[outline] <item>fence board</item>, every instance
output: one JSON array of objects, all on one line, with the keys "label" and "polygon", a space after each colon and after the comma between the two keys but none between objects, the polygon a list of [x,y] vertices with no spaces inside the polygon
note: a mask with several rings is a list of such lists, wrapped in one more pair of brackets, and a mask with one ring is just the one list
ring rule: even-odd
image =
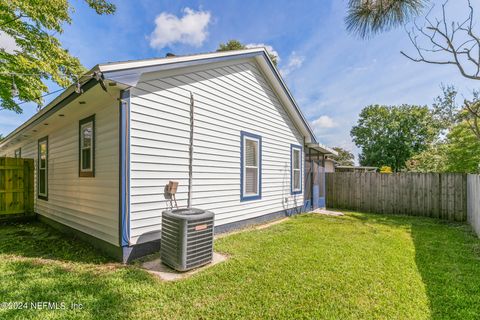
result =
[{"label": "fence board", "polygon": [[327,206],[331,208],[345,209],[358,211],[391,214],[400,214],[431,217],[455,221],[467,221],[467,175],[452,173],[445,174],[431,173],[396,173],[392,174],[337,172],[335,173],[327,173],[326,200]]},{"label": "fence board", "polygon": [[470,224],[480,238],[480,175],[473,174],[469,174],[467,177],[467,219]]},{"label": "fence board", "polygon": [[34,166],[33,159],[14,158],[2,157],[0,159],[0,220],[15,215],[26,215],[33,214],[34,207],[33,188],[33,180]]}]

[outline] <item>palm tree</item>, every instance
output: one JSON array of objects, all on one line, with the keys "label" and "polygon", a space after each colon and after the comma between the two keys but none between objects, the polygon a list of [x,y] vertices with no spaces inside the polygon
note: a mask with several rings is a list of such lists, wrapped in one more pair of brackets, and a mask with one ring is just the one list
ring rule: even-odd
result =
[{"label": "palm tree", "polygon": [[348,31],[358,35],[362,38],[368,38],[380,32],[385,31],[397,26],[403,25],[411,18],[419,14],[429,1],[427,0],[349,0],[347,15],[345,19]]}]

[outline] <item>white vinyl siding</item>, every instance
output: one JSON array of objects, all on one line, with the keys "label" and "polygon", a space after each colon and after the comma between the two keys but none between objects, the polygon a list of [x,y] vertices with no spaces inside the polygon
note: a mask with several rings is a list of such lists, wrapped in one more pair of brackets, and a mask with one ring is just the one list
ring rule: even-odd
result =
[{"label": "white vinyl siding", "polygon": [[[76,100],[61,110],[65,117],[58,117],[57,113],[47,119],[48,126],[39,125],[38,132],[0,151],[11,155],[21,145],[23,158],[33,158],[37,167],[38,145],[38,139],[48,136],[48,201],[35,198],[35,212],[46,217],[115,245],[119,245],[119,210],[119,143],[119,121],[118,102],[98,86],[83,94],[82,98],[88,103],[80,106]],[[96,133],[96,159],[95,163],[96,179],[79,178],[79,121],[93,114],[95,112]],[[35,174],[35,189],[37,189],[37,178]]]},{"label": "white vinyl siding", "polygon": [[[131,243],[139,243],[160,238],[161,222],[161,212],[168,208],[169,202],[165,197],[165,187],[170,180],[178,181],[177,199],[179,206],[186,206],[188,180],[188,164],[190,91],[195,97],[195,120],[192,203],[194,207],[211,210],[215,213],[215,225],[221,225],[285,210],[303,205],[303,194],[290,195],[290,144],[302,145],[303,138],[253,60],[239,61],[145,75],[131,91],[130,136],[131,161],[130,166],[130,224]],[[241,170],[240,166],[241,130],[261,136],[261,199],[253,201],[241,201]]]}]

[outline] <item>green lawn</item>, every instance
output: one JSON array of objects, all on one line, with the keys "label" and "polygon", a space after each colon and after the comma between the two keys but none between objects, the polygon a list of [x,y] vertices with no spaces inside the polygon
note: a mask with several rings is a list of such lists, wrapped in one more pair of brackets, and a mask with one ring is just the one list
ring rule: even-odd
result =
[{"label": "green lawn", "polygon": [[[182,281],[166,283],[159,280],[135,266],[124,266],[110,261],[85,244],[64,237],[39,223],[0,226],[0,319],[39,319],[238,319],[242,318],[368,319],[478,319],[480,314],[480,240],[476,239],[466,225],[448,223],[426,218],[349,213],[343,217],[304,215],[295,217],[266,229],[238,233],[216,240],[216,250],[228,254],[229,260]],[[14,310],[1,307],[1,302],[65,302],[68,309],[71,303],[82,303],[82,310]]]}]

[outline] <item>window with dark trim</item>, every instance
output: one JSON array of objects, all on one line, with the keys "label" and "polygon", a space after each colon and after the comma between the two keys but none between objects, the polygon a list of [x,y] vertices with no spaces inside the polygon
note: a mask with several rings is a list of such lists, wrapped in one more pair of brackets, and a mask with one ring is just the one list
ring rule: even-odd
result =
[{"label": "window with dark trim", "polygon": [[14,157],[17,158],[21,158],[21,148],[19,148],[15,150],[14,153]]},{"label": "window with dark trim", "polygon": [[79,177],[94,177],[95,173],[95,114],[79,121]]},{"label": "window with dark trim", "polygon": [[262,139],[260,136],[242,131],[241,134],[241,201],[261,199],[261,172],[262,174],[261,166],[262,162],[261,145]]},{"label": "window with dark trim", "polygon": [[37,194],[39,199],[48,200],[48,136],[38,140],[38,152],[37,175],[38,179]]},{"label": "window with dark trim", "polygon": [[302,147],[298,145],[293,145],[292,143],[291,148],[291,194],[298,194],[302,193]]}]

